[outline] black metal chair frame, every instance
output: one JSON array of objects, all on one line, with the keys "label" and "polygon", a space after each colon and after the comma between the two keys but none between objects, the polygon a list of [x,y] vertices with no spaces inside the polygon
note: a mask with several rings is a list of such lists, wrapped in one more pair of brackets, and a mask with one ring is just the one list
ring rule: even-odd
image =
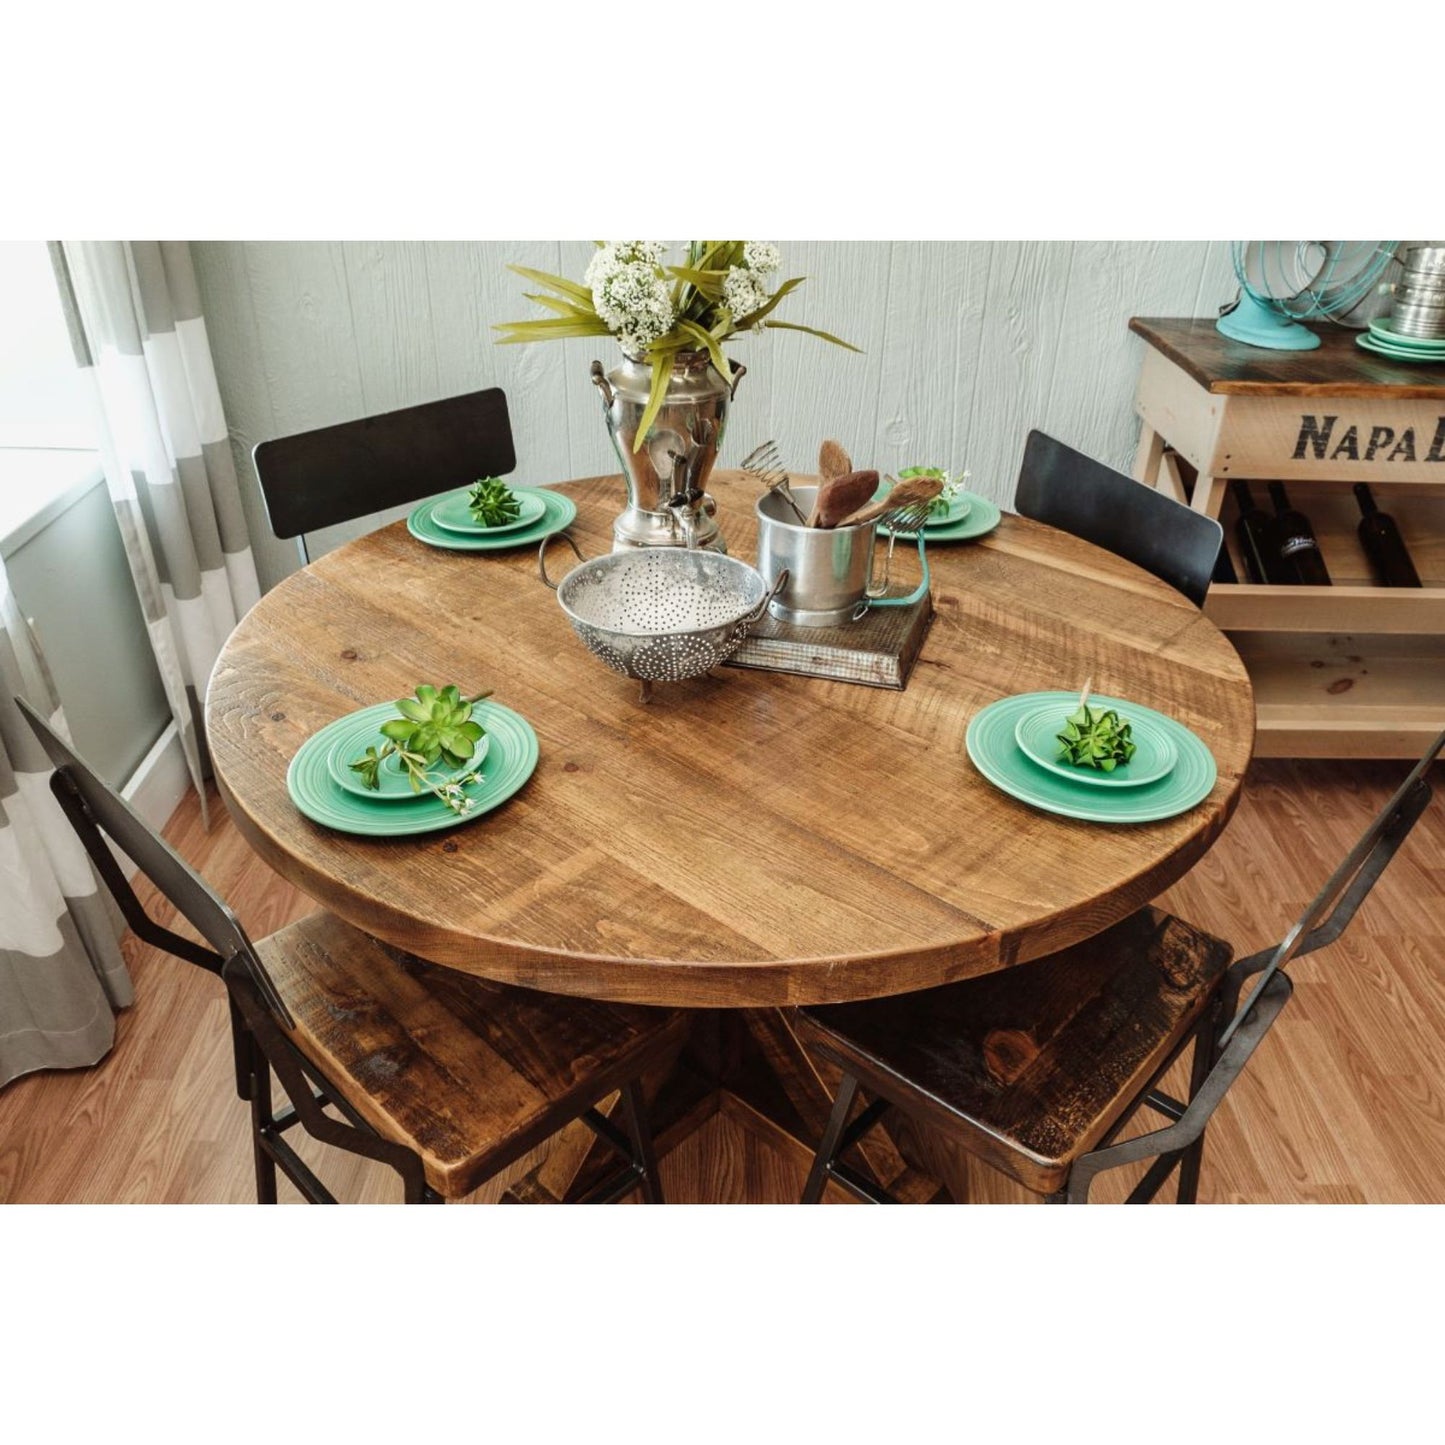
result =
[{"label": "black metal chair frame", "polygon": [[[145,942],[222,978],[228,993],[237,1095],[250,1106],[258,1203],[276,1203],[277,1167],[310,1203],[331,1204],[338,1202],[284,1136],[297,1124],[322,1143],[384,1163],[401,1177],[405,1204],[446,1202],[426,1181],[422,1158],[412,1150],[377,1133],[287,1034],[296,1024],[234,912],[137,813],[85,764],[23,698],[14,699],[55,766],[50,789],[132,931]],[[577,1117],[626,1161],[625,1167],[605,1177],[580,1202],[612,1202],[639,1187],[647,1203],[662,1203],[656,1158],[641,1090],[635,1080],[623,1084],[621,1101],[626,1133],[591,1105]],[[108,836],[209,943],[209,948],[170,930],[149,916],[106,841]],[[271,1075],[273,1069],[289,1102],[278,1114],[273,1108]],[[329,1106],[345,1117],[339,1120],[324,1112]]]},{"label": "black metal chair frame", "polygon": [[310,561],[305,534],[468,484],[485,475],[504,475],[516,469],[516,457],[504,391],[495,387],[259,442],[251,454],[272,531],[279,538],[295,538],[302,565]]},{"label": "black metal chair frame", "polygon": [[[1126,1203],[1150,1203],[1178,1167],[1177,1203],[1195,1203],[1207,1124],[1293,993],[1286,968],[1292,960],[1334,943],[1341,935],[1429,803],[1432,793],[1427,771],[1445,746],[1443,730],[1280,943],[1230,965],[1197,1025],[1171,1053],[1100,1144],[1074,1161],[1065,1184],[1046,1203],[1085,1203],[1099,1174],[1150,1159],[1154,1161],[1128,1196]],[[842,1156],[894,1108],[907,1113],[907,1099],[876,1096],[850,1125],[847,1121],[861,1082],[845,1070],[804,1190],[803,1203],[817,1203],[830,1177],[859,1198],[876,1203],[898,1202],[877,1185],[840,1161]],[[1182,1102],[1157,1089],[1158,1082],[1192,1042],[1194,1050],[1188,1101]],[[1145,1106],[1169,1119],[1169,1125],[1120,1142],[1114,1140]],[[1242,1004],[1239,999],[1250,979],[1257,980]]]},{"label": "black metal chair frame", "polygon": [[1168,583],[1197,606],[1203,605],[1224,538],[1220,523],[1036,430],[1029,432],[1016,490],[1015,507],[1021,515],[1052,525],[1132,561]]}]

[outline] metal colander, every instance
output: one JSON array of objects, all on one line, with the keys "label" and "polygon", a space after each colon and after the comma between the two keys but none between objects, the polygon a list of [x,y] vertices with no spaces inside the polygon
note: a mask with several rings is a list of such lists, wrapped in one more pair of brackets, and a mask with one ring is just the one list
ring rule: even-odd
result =
[{"label": "metal colander", "polygon": [[[545,540],[538,555],[541,579],[558,593],[558,601],[583,643],[612,670],[645,683],[679,681],[701,675],[725,661],[736,650],[786,579],[786,575],[771,590],[754,567],[719,552],[678,548],[633,548],[584,561],[557,584],[545,572]],[[582,557],[570,534],[558,533]]]}]

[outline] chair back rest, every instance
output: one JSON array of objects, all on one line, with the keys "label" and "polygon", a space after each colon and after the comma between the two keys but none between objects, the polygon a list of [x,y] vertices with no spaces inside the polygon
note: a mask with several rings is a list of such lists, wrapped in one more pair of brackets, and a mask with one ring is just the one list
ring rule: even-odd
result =
[{"label": "chair back rest", "polygon": [[1247,975],[1258,972],[1260,978],[1219,1037],[1221,1046],[1229,1041],[1274,978],[1295,957],[1331,943],[1339,937],[1429,803],[1433,790],[1426,774],[1445,745],[1445,731],[1441,732],[1277,947],[1260,953],[1233,966]]},{"label": "chair back rest", "polygon": [[500,388],[494,388],[261,442],[254,448],[253,458],[271,529],[278,538],[289,538],[471,484],[482,477],[503,475],[515,470],[516,460],[505,394]]},{"label": "chair back rest", "polygon": [[[230,908],[104,780],[100,778],[23,698],[14,699],[55,768],[50,789],[131,928],[142,939],[220,976],[225,962],[239,956],[278,1015],[290,1025],[291,1020],[244,930]],[[209,948],[159,925],[149,917],[106,843],[107,836],[200,934]]]},{"label": "chair back rest", "polygon": [[1134,563],[1173,586],[1197,606],[1203,605],[1223,540],[1221,524],[1034,429],[1028,436],[1015,499],[1016,510],[1022,515],[1045,523],[1102,547]]}]

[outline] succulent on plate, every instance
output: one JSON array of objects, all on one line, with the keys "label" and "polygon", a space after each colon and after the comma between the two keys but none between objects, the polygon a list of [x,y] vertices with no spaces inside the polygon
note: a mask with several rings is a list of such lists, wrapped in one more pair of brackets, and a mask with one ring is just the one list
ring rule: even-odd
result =
[{"label": "succulent on plate", "polygon": [[1121,719],[1115,709],[1094,709],[1085,704],[1076,710],[1066,721],[1064,731],[1057,735],[1061,759],[1073,765],[1108,772],[1123,764],[1127,764],[1134,754],[1136,746],[1131,739],[1131,725]]},{"label": "succulent on plate", "polygon": [[398,717],[386,720],[378,730],[386,740],[380,749],[369,747],[363,756],[347,764],[369,790],[379,788],[379,767],[394,754],[407,775],[413,792],[429,789],[456,812],[469,811],[472,805],[461,790],[478,775],[475,769],[463,776],[439,781],[430,776],[430,770],[440,763],[457,768],[472,758],[485,729],[471,718],[475,703],[491,694],[487,690],[473,697],[463,697],[455,684],[440,688],[422,683],[413,697],[397,700]]},{"label": "succulent on plate", "polygon": [[517,520],[521,513],[520,504],[512,490],[498,478],[490,477],[476,481],[470,490],[468,504],[473,518],[482,526],[493,527]]}]

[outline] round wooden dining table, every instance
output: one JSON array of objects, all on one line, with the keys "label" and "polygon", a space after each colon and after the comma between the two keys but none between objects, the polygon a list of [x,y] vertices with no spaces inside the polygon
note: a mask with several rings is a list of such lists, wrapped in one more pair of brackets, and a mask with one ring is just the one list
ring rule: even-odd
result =
[{"label": "round wooden dining table", "polygon": [[[725,666],[690,682],[655,685],[650,700],[588,653],[538,573],[536,549],[466,554],[425,547],[398,522],[347,544],[287,578],[253,607],[224,647],[209,685],[205,712],[217,781],[239,830],[275,870],[344,919],[416,955],[499,981],[590,997],[743,1013],[748,1047],[710,1035],[708,1089],[742,1052],[767,1058],[773,1079],[749,1107],[787,1132],[806,1134],[828,1098],[786,1022],[787,1006],[904,993],[1026,962],[1092,935],[1144,905],[1183,875],[1217,838],[1236,805],[1255,734],[1252,688],[1238,654],[1205,615],[1163,582],[1105,550],[1009,513],[993,533],[974,542],[930,548],[935,618],[904,691]],[[526,787],[499,809],[449,831],[380,840],[332,832],[301,815],[287,795],[286,767],[306,737],[348,711],[411,693],[423,681],[491,693],[536,728],[541,759]],[[1080,686],[1089,678],[1096,693],[1127,698],[1177,718],[1205,741],[1218,767],[1213,792],[1189,812],[1162,822],[1107,827],[1040,812],[996,789],[969,762],[964,733],[980,707],[1013,693]],[[615,476],[565,484],[579,511],[570,530],[586,556],[608,551],[622,483]],[[740,474],[717,473],[711,485],[732,555],[754,559],[756,485]],[[770,1088],[789,1108],[759,1102]]]}]

